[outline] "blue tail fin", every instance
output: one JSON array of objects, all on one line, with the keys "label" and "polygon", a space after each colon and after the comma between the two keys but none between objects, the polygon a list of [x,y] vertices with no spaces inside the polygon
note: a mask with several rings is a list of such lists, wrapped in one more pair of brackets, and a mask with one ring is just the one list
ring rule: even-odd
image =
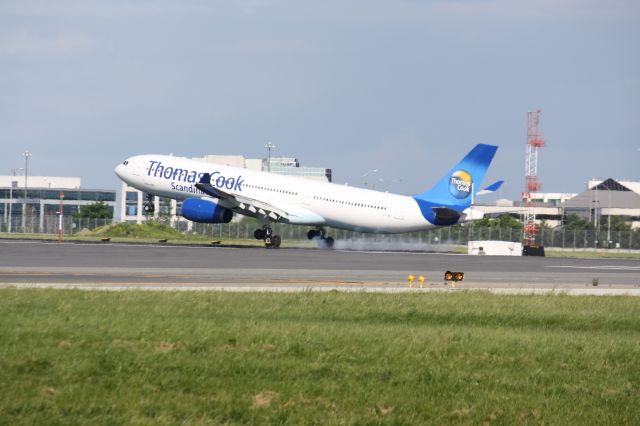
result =
[{"label": "blue tail fin", "polygon": [[497,146],[478,144],[457,164],[431,189],[421,194],[414,196],[421,206],[426,203],[432,206],[439,206],[460,212],[469,207],[474,199],[477,192],[481,185],[490,164],[497,150]]}]

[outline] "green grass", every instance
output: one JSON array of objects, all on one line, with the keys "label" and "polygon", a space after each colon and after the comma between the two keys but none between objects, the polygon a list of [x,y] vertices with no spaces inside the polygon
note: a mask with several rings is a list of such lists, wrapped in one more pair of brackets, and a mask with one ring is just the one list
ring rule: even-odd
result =
[{"label": "green grass", "polygon": [[167,225],[151,221],[141,224],[121,223],[107,226],[97,229],[91,233],[97,236],[112,237],[141,238],[164,238],[181,239],[185,236],[181,232]]},{"label": "green grass", "polygon": [[630,252],[619,252],[615,249],[611,250],[583,251],[569,251],[547,250],[545,252],[546,256],[551,257],[583,258],[606,258],[629,259],[640,259],[640,251]]},{"label": "green grass", "polygon": [[384,295],[380,294],[308,293],[288,294],[106,292],[0,289],[0,423],[9,424],[282,424],[636,424],[640,418],[640,304],[632,297],[498,296],[482,293]]}]

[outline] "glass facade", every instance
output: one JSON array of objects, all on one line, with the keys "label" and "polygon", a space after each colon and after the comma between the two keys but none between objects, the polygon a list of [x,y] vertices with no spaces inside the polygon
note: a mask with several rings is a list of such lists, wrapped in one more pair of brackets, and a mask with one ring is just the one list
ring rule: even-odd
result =
[{"label": "glass facade", "polygon": [[[115,191],[84,190],[63,190],[64,196],[64,200],[90,201],[95,202],[101,201],[102,202],[115,202],[116,198]],[[31,195],[31,191],[29,191],[30,198],[59,199],[59,195],[60,191],[43,190],[38,192],[34,191],[33,195]],[[41,197],[37,195],[41,193]]]},{"label": "glass facade", "polygon": [[[0,203],[0,215],[4,215],[9,213],[10,204],[7,201]],[[12,205],[11,214],[14,215],[20,215],[22,210],[22,204],[20,203],[15,203]]]},{"label": "glass facade", "polygon": [[[26,194],[28,199],[33,200],[59,200],[61,191],[64,195],[64,200],[91,201],[116,202],[116,192],[104,190],[79,190],[75,189],[71,190],[34,189],[28,189]],[[24,199],[25,195],[24,189],[13,189],[13,192],[8,188],[0,188],[0,199],[8,199],[12,198],[16,200]]]},{"label": "glass facade", "polygon": [[125,214],[128,216],[136,216],[138,213],[138,204],[139,191],[127,191],[125,197],[126,204],[125,205]]},{"label": "glass facade", "polygon": [[272,173],[306,177],[325,177],[330,183],[332,176],[331,169],[328,169],[320,167],[311,167],[301,166],[298,159],[290,157],[272,157],[269,163],[267,159],[263,160],[263,170],[268,170]]},{"label": "glass facade", "polygon": [[[36,216],[58,214],[60,197],[61,191],[64,195],[63,204],[63,211],[64,215],[70,215],[77,212],[81,205],[91,204],[97,202],[102,202],[106,204],[109,211],[113,214],[116,198],[116,192],[104,190],[62,189],[41,189],[35,188],[27,190],[27,198],[26,209],[24,213],[28,216]],[[8,214],[10,204],[13,206],[11,210],[12,215],[19,216],[23,214],[25,191],[20,189],[15,189],[11,192],[9,188],[0,188],[0,215]]]},{"label": "glass facade", "polygon": [[171,213],[171,200],[170,198],[166,198],[160,197],[159,200],[159,211],[158,213],[163,216],[169,216]]}]

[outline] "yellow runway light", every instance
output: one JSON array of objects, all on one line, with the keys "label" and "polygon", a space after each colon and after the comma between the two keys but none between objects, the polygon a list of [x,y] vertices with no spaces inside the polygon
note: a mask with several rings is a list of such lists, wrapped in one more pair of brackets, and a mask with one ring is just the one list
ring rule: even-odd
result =
[{"label": "yellow runway light", "polygon": [[458,272],[446,271],[444,274],[444,280],[447,281],[451,281],[456,282],[465,280],[464,279],[464,273],[462,272]]}]

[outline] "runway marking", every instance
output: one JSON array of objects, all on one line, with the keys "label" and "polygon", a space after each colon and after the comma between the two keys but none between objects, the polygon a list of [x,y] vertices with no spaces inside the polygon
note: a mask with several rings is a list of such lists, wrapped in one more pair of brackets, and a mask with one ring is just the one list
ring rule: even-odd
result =
[{"label": "runway marking", "polygon": [[640,271],[640,266],[611,265],[591,266],[585,266],[563,265],[553,265],[551,266],[546,266],[549,268],[554,268],[577,269],[593,269],[612,270],[616,270],[627,271],[625,270],[634,271]]}]

